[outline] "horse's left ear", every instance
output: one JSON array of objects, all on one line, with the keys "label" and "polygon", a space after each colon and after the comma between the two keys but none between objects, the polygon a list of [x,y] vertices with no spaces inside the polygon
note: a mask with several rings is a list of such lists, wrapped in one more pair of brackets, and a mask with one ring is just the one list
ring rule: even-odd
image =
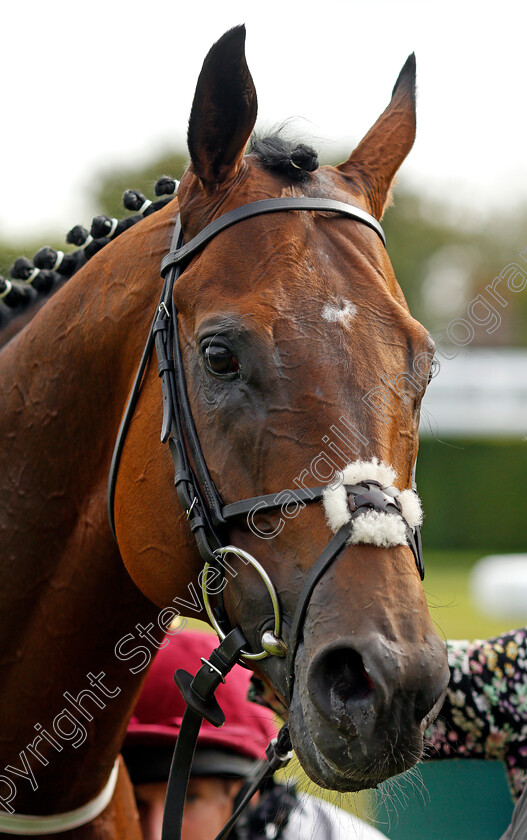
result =
[{"label": "horse's left ear", "polygon": [[193,169],[206,187],[215,186],[235,175],[243,156],[246,145],[254,127],[257,111],[257,98],[254,84],[245,59],[245,26],[239,26],[227,32],[213,46],[206,57],[198,80],[189,122],[188,135],[188,146]]},{"label": "horse's left ear", "polygon": [[393,90],[391,101],[386,109],[362,140],[345,163],[336,168],[357,184],[366,195],[373,215],[377,218],[381,219],[387,200],[390,186],[397,171],[409,152],[415,139],[416,119],[415,111],[416,67],[415,56],[413,52],[408,58],[399,75]]}]

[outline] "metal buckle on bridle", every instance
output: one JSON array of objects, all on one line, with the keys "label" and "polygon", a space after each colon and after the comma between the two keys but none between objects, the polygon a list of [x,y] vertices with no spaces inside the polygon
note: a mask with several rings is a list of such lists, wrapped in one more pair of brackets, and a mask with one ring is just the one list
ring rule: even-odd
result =
[{"label": "metal buckle on bridle", "polygon": [[225,678],[222,672],[205,657],[200,657],[200,661],[201,661],[203,665],[208,665],[211,670],[212,671],[217,673],[220,677],[222,683],[225,684]]},{"label": "metal buckle on bridle", "polygon": [[189,519],[191,514],[194,507],[197,502],[197,497],[194,497],[194,498],[190,506],[186,511],[186,516],[188,522]]}]

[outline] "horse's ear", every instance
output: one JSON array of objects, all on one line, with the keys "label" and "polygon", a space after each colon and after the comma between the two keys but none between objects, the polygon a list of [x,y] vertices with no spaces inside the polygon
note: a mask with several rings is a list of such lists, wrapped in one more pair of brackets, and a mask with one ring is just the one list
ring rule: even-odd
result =
[{"label": "horse's ear", "polygon": [[188,132],[188,146],[193,169],[204,185],[208,187],[221,183],[234,175],[239,167],[248,140],[254,127],[257,111],[257,98],[254,84],[245,59],[245,26],[239,26],[225,33],[210,50],[205,60],[198,80],[190,117]]},{"label": "horse's ear", "polygon": [[415,56],[413,52],[408,58],[399,75],[393,90],[391,100],[388,106],[359,144],[346,162],[336,168],[357,183],[368,198],[373,215],[380,220],[387,201],[390,186],[397,171],[409,152],[415,139],[416,119],[415,113],[416,67]]}]

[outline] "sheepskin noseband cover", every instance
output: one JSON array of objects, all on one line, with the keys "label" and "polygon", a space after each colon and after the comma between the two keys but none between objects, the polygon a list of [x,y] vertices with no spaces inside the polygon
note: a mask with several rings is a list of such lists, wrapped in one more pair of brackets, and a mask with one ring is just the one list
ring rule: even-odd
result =
[{"label": "sheepskin noseband cover", "polygon": [[[397,498],[401,505],[404,522],[401,516],[374,510],[366,510],[354,519],[354,526],[348,544],[368,544],[384,547],[393,547],[399,545],[407,545],[407,539],[405,521],[412,530],[421,525],[423,516],[420,499],[414,490],[399,491]],[[340,477],[338,487],[334,484],[327,487],[323,495],[323,502],[329,527],[335,532],[352,518],[345,485],[355,485],[362,481],[378,481],[382,488],[393,488],[396,477],[394,468],[381,462],[375,458],[370,461],[356,461],[345,467]]]}]

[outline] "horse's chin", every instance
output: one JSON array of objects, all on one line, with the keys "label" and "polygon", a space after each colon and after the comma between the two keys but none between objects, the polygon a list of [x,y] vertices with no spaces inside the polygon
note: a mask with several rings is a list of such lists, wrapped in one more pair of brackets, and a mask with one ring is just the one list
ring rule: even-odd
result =
[{"label": "horse's chin", "polygon": [[381,724],[368,727],[367,733],[336,731],[321,717],[309,699],[307,692],[301,692],[296,685],[289,711],[288,724],[294,750],[302,767],[310,779],[321,787],[341,792],[353,792],[375,787],[383,781],[412,767],[421,757],[423,749],[423,727],[411,727],[410,731],[405,727],[404,734],[391,732]]}]

